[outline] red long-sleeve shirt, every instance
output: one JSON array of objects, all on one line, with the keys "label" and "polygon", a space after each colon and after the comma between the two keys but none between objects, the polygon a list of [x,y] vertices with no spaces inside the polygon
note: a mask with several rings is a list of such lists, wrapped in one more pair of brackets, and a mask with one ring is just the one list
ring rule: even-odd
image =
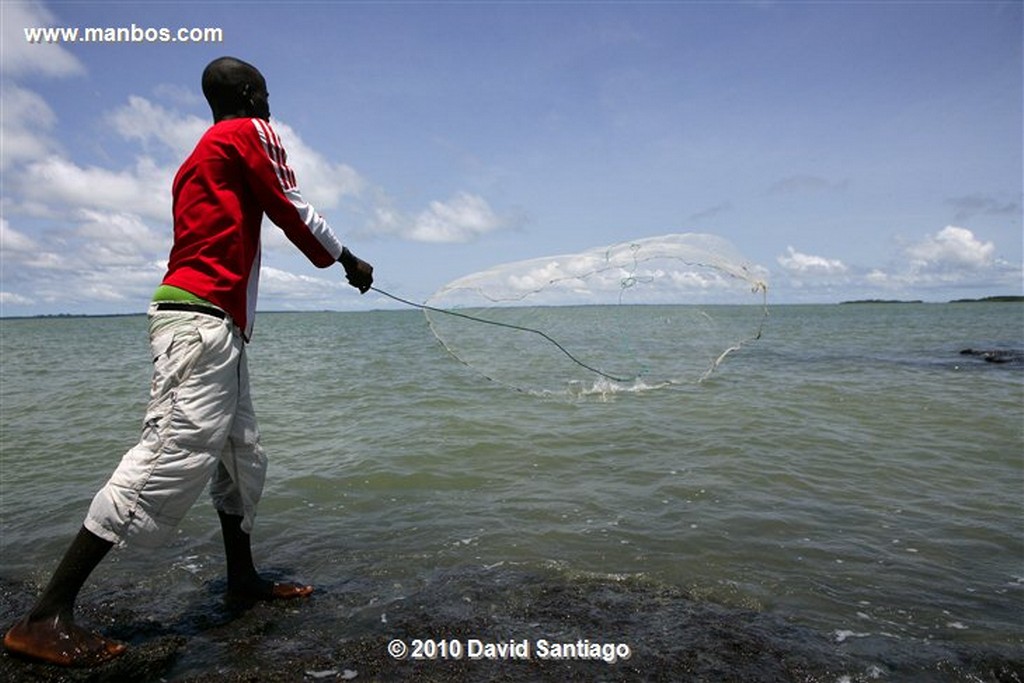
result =
[{"label": "red long-sleeve shirt", "polygon": [[302,197],[278,136],[267,122],[256,118],[222,120],[210,127],[177,172],[173,184],[174,240],[163,284],[179,287],[224,309],[244,332],[247,340],[251,334],[256,303],[261,255],[260,226],[265,213],[316,266],[322,268],[332,265],[341,255],[342,245],[325,220]]}]

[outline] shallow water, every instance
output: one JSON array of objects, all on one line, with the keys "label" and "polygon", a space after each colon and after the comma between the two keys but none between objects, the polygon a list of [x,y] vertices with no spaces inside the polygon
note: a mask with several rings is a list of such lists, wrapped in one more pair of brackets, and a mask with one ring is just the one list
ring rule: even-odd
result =
[{"label": "shallow water", "polygon": [[[339,678],[357,670],[332,661],[343,642],[363,644],[362,679],[375,671],[366,659],[395,667],[385,648],[391,637],[443,639],[445,628],[484,629],[492,640],[533,640],[533,674],[557,679],[559,670],[535,657],[538,627],[578,638],[628,643],[635,652],[628,665],[587,662],[583,677],[656,679],[654,665],[705,680],[750,679],[766,665],[751,652],[772,653],[787,665],[765,680],[970,679],[1019,680],[1024,642],[1024,366],[959,354],[961,349],[1024,349],[1024,305],[994,304],[774,306],[762,338],[730,356],[708,381],[651,390],[614,390],[538,395],[510,390],[450,358],[417,312],[261,314],[250,355],[256,406],[272,467],[254,536],[261,564],[320,586],[322,597],[308,610],[277,609],[258,617],[297,637],[315,631],[317,644],[273,643],[260,656],[278,660],[296,648]],[[0,326],[2,578],[9,587],[8,622],[27,604],[16,589],[44,584],[96,491],[137,436],[149,379],[144,317],[6,320]],[[153,552],[120,549],[98,570],[81,598],[83,607],[129,611],[140,643],[149,619],[203,647],[187,647],[161,675],[171,681],[245,666],[221,637],[231,620],[204,601],[221,576],[221,550],[214,513],[206,500],[196,505],[169,546]],[[496,678],[497,664],[462,658],[456,677]],[[748,654],[699,665],[728,644]],[[420,663],[419,674],[443,671],[438,659]],[[561,622],[543,604],[560,604]]]}]

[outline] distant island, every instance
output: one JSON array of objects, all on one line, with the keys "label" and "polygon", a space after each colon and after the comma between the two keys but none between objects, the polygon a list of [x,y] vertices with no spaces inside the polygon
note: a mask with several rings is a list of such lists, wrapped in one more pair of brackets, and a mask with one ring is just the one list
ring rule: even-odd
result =
[{"label": "distant island", "polygon": [[949,303],[969,303],[1002,302],[1024,302],[1024,296],[1014,295],[1006,295],[1004,296],[993,296],[976,299],[961,299],[953,300]]},{"label": "distant island", "polygon": [[864,299],[860,300],[841,301],[840,304],[914,304],[925,303],[921,300],[896,300],[874,299]]},{"label": "distant island", "polygon": [[[23,315],[4,315],[0,308],[0,320],[45,319],[107,318],[138,317],[147,315],[145,310],[127,313],[70,313],[66,312],[45,314]],[[968,298],[951,300],[946,303],[1024,303],[1024,295],[999,295],[980,298]],[[882,299],[863,299],[840,301],[840,305],[876,304],[887,305],[910,304],[940,304],[944,302],[928,302],[918,299],[914,300]],[[260,314],[269,313],[279,314],[284,313],[341,313],[349,311],[328,309],[314,310],[280,310],[261,310]],[[390,310],[395,309],[372,309],[368,312]]]},{"label": "distant island", "polygon": [[[981,303],[1004,302],[1024,302],[1024,296],[1016,295],[1003,295],[1001,296],[994,296],[972,299],[958,299],[949,301],[949,303]],[[921,300],[897,300],[875,299],[863,299],[861,300],[852,300],[839,302],[842,304],[916,304],[925,303]]]}]

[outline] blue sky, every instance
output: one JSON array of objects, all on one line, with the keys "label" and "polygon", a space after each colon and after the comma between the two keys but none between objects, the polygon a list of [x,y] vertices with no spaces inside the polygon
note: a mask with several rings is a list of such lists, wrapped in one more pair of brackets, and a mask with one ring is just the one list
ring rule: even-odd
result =
[{"label": "blue sky", "polygon": [[[209,60],[228,53],[257,65],[268,79],[271,109],[303,191],[355,253],[374,263],[380,287],[420,302],[451,280],[509,261],[583,252],[588,248],[668,233],[705,232],[726,239],[768,275],[771,303],[832,302],[857,298],[908,298],[929,300],[1022,293],[1022,2],[691,2],[91,3],[3,3],[2,57],[2,314],[141,312],[163,273],[170,242],[170,184],[173,173],[211,120],[198,81]],[[362,296],[344,284],[341,269],[316,270],[269,224],[265,224],[261,309],[364,309],[393,305],[375,293]],[[223,43],[29,44],[25,27],[129,27],[223,29]]]}]

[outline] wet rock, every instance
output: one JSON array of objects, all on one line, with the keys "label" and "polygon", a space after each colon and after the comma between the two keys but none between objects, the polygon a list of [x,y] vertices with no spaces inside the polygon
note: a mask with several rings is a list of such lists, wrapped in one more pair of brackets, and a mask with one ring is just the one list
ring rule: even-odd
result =
[{"label": "wet rock", "polygon": [[960,351],[960,355],[972,356],[990,363],[1001,364],[1024,364],[1024,350],[1014,349],[1002,349],[978,350],[971,348],[966,348]]},{"label": "wet rock", "polygon": [[[1024,682],[1024,657],[1011,649],[930,642],[895,648],[883,634],[841,639],[792,622],[779,614],[707,603],[678,588],[637,577],[588,576],[555,570],[543,572],[467,567],[447,569],[396,595],[391,581],[366,578],[320,587],[310,599],[260,604],[242,611],[225,608],[220,584],[198,591],[192,603],[167,605],[165,597],[127,585],[103,587],[104,602],[82,604],[79,621],[132,645],[123,657],[93,670],[68,670],[0,655],[0,681],[165,681],[177,683],[270,683],[328,681],[558,681],[701,681],[758,683],[892,680],[949,683],[965,680]],[[612,643],[628,646],[628,656],[541,657],[540,640],[552,643]],[[28,608],[38,588],[0,580],[0,619],[11,624]],[[396,657],[388,645],[397,640],[406,648],[426,639],[460,643],[459,654],[412,657],[409,648]],[[528,643],[530,657],[469,655],[470,640],[495,644]]]}]

